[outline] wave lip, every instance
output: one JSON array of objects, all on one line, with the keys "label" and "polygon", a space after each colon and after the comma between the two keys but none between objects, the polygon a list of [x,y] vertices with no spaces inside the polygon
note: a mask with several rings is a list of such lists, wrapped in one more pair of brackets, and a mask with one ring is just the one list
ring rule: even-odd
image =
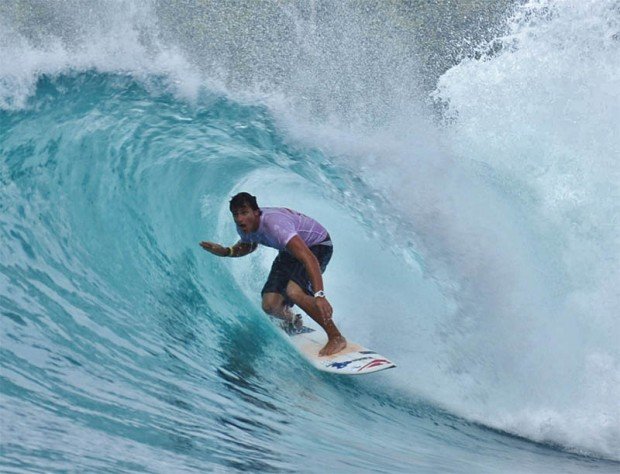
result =
[{"label": "wave lip", "polygon": [[26,8],[26,3],[4,4],[0,10],[4,15],[0,16],[0,109],[14,110],[26,107],[28,98],[35,94],[38,78],[43,75],[55,76],[73,72],[96,71],[100,73],[126,74],[147,82],[155,75],[167,78],[171,91],[188,99],[195,99],[205,79],[177,48],[161,41],[152,2],[143,2],[141,6],[129,1],[105,1],[95,6],[86,2],[71,2],[55,5],[36,4]]}]

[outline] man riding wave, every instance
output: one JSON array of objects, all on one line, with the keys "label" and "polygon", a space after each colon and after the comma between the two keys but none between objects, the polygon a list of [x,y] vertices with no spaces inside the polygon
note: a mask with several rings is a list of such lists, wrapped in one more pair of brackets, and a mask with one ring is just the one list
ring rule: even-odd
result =
[{"label": "man riding wave", "polygon": [[255,196],[242,191],[232,198],[229,206],[241,240],[228,248],[213,242],[201,242],[200,246],[211,253],[223,257],[242,257],[252,252],[261,244],[279,250],[262,291],[262,308],[266,313],[283,320],[298,328],[302,326],[301,316],[292,314],[291,307],[296,304],[324,329],[328,337],[328,342],[319,352],[319,356],[327,356],[340,351],[346,347],[346,340],[341,334],[332,319],[333,310],[325,295],[322,276],[332,256],[333,245],[327,230],[315,220],[298,212],[285,208],[268,207],[259,209]]}]

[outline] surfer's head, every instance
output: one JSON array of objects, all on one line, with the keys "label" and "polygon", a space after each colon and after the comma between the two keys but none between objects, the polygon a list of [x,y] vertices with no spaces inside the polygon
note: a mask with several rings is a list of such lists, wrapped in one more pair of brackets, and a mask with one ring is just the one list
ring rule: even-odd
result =
[{"label": "surfer's head", "polygon": [[258,211],[259,209],[257,202],[256,197],[246,192],[240,192],[231,198],[229,206],[231,213],[236,209],[246,206],[254,211]]},{"label": "surfer's head", "polygon": [[229,207],[236,225],[245,233],[255,232],[258,228],[260,223],[260,218],[261,212],[257,204],[256,197],[246,192],[240,192],[231,199]]}]

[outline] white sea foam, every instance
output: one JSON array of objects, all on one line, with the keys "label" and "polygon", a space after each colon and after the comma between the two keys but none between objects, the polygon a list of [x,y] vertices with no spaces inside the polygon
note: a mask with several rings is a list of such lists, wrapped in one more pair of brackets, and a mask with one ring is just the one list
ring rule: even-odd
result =
[{"label": "white sea foam", "polygon": [[27,100],[34,92],[38,79],[44,75],[52,76],[92,70],[103,73],[129,74],[140,80],[147,80],[154,75],[167,78],[171,89],[181,97],[193,99],[204,82],[197,71],[175,47],[162,44],[158,37],[157,23],[150,2],[144,2],[139,5],[129,1],[101,2],[97,7],[83,2],[67,2],[63,4],[4,5],[5,13],[0,19],[0,109],[18,109],[26,106]]}]

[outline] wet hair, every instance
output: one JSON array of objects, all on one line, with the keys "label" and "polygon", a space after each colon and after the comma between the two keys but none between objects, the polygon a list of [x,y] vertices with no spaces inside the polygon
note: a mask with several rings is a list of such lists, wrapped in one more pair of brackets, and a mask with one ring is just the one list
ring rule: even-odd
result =
[{"label": "wet hair", "polygon": [[235,209],[238,209],[242,207],[247,206],[254,210],[259,210],[257,202],[256,197],[246,192],[241,192],[232,197],[229,204],[229,208],[231,212]]}]

